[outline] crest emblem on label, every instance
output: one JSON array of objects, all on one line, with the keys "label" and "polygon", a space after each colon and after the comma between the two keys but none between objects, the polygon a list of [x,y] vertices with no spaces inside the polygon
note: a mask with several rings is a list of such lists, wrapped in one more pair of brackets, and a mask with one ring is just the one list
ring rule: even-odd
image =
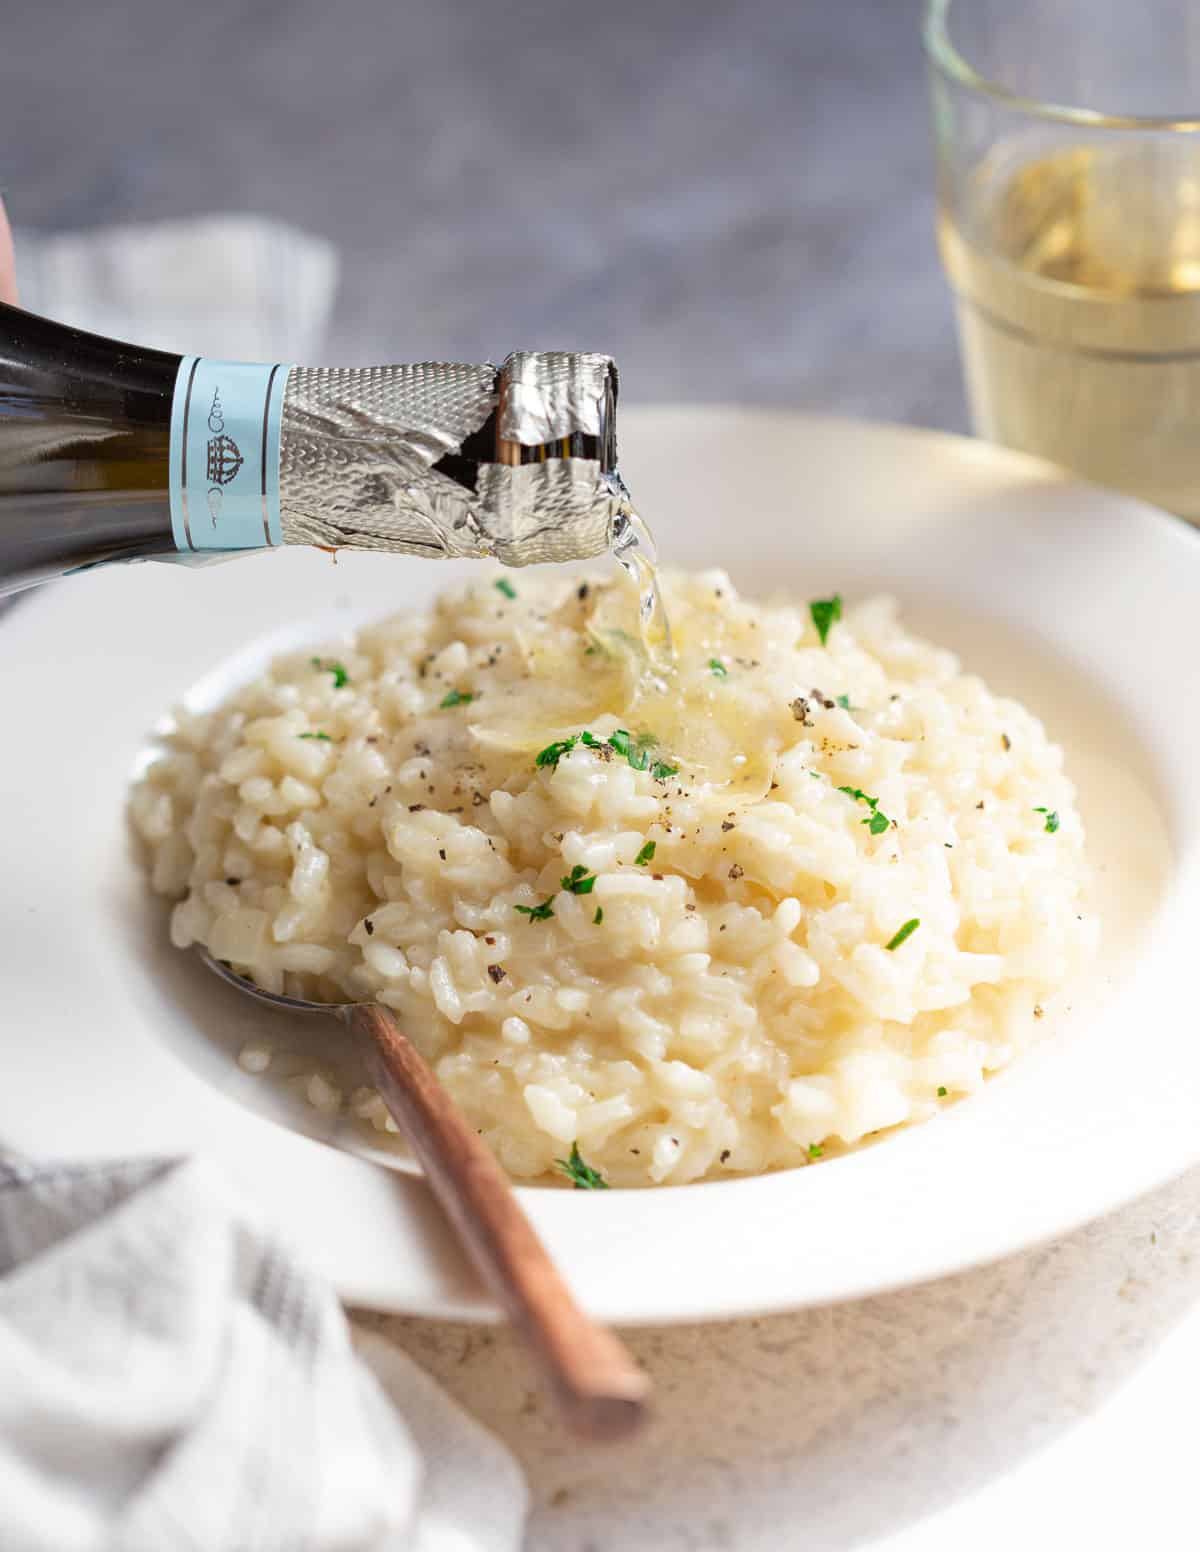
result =
[{"label": "crest emblem on label", "polygon": [[207,478],[210,483],[227,486],[243,466],[243,457],[235,441],[227,435],[222,434],[208,439],[207,450]]},{"label": "crest emblem on label", "polygon": [[186,356],[180,360],[171,412],[169,474],[172,534],[179,551],[230,550],[269,547],[281,543],[279,476],[282,406],[289,368],[279,363],[236,363]]}]

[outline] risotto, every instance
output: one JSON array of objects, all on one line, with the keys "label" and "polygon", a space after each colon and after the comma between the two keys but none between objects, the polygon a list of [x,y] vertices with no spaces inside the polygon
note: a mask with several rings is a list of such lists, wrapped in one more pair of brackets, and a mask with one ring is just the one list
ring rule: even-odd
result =
[{"label": "risotto", "polygon": [[[1060,752],[1031,714],[904,629],[890,600],[762,605],[742,600],[721,572],[666,577],[678,665],[669,693],[646,683],[637,650],[634,594],[624,580],[487,576],[443,595],[429,614],[397,616],[338,643],[285,656],[210,714],[184,713],[131,799],[154,889],[175,900],[170,932],[177,947],[200,943],[266,988],[327,1000],[374,997],[390,1007],[513,1176],[542,1177],[573,1149],[612,1186],[676,1183],[805,1163],[972,1092],[1034,1038],[1045,1006],[1085,964],[1097,931],[1085,908],[1084,835]],[[368,1123],[387,1124],[379,1098],[364,1090],[343,1101]],[[313,1101],[336,1109],[342,1095],[315,1077]]]}]

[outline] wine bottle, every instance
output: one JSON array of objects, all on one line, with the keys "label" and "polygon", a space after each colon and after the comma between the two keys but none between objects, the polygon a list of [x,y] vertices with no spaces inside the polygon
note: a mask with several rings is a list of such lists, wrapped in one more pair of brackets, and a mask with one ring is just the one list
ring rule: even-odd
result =
[{"label": "wine bottle", "polygon": [[317,368],[228,362],[162,352],[115,342],[0,304],[0,595],[52,577],[118,561],[201,558],[293,544],[370,549],[428,556],[490,556],[510,565],[593,556],[610,548],[628,520],[628,500],[616,468],[615,415],[618,374],[610,357],[588,353],[514,353],[502,366],[436,363],[358,368]]}]

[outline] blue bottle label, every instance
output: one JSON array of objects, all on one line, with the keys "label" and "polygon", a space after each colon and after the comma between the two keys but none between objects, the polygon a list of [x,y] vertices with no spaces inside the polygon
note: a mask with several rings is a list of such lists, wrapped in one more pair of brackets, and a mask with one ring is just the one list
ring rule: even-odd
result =
[{"label": "blue bottle label", "polygon": [[176,548],[183,552],[259,548],[281,544],[279,473],[282,402],[290,366],[232,362],[189,356],[181,360],[172,403],[169,457],[171,521]]}]

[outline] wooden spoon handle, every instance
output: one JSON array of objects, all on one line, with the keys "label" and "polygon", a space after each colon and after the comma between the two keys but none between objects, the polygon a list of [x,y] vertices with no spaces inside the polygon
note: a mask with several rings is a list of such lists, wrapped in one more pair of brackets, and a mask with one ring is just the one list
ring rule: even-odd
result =
[{"label": "wooden spoon handle", "polygon": [[591,1439],[616,1439],[630,1433],[644,1421],[649,1382],[617,1338],[582,1312],[520,1207],[507,1176],[385,1007],[359,1003],[345,1012],[349,1025],[363,1036],[369,1074],[420,1161],[432,1189],[492,1293],[524,1337],[539,1362],[574,1432]]}]

